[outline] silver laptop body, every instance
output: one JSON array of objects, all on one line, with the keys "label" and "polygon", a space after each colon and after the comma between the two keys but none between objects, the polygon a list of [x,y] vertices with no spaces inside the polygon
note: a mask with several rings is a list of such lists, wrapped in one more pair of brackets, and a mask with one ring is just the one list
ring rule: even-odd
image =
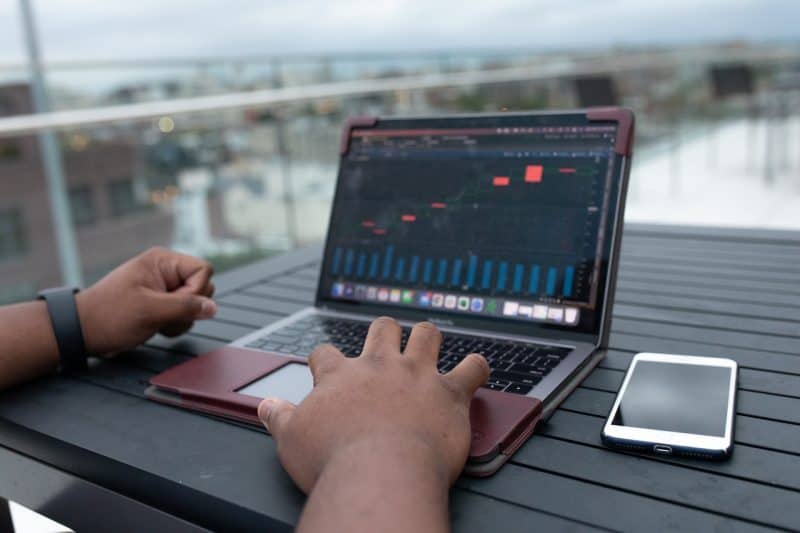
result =
[{"label": "silver laptop body", "polygon": [[[513,113],[451,116],[435,118],[362,118],[348,122],[343,133],[341,153],[342,159],[315,304],[232,342],[234,346],[252,348],[255,343],[310,317],[325,317],[370,323],[376,317],[388,314],[397,318],[401,325],[409,328],[423,319],[438,325],[444,334],[462,335],[494,341],[535,344],[572,350],[526,394],[543,401],[546,416],[550,415],[561,402],[603,358],[608,341],[629,170],[633,117],[629,110],[607,108],[599,110],[588,110],[545,113]],[[440,308],[385,302],[355,300],[354,294],[341,294],[339,298],[330,298],[332,283],[344,284],[349,276],[330,274],[341,230],[336,217],[364,207],[359,202],[347,201],[346,183],[373,154],[385,150],[390,160],[398,151],[397,146],[412,146],[423,162],[427,160],[426,147],[435,152],[447,143],[465,142],[471,134],[477,139],[468,149],[482,142],[492,147],[508,138],[508,148],[503,154],[519,154],[520,161],[536,163],[521,167],[519,176],[492,176],[484,194],[499,192],[513,183],[523,191],[522,184],[533,187],[557,180],[576,179],[579,172],[563,166],[551,172],[551,161],[597,161],[607,177],[592,177],[597,183],[606,184],[597,233],[597,269],[593,273],[596,293],[591,297],[595,305],[589,330],[545,322],[506,319],[502,314],[477,321],[470,315]],[[470,291],[442,288],[416,280],[416,292],[421,302],[425,293]],[[357,285],[363,277],[365,287],[369,286],[366,269],[350,265],[350,276]],[[551,156],[537,144],[539,137],[547,140],[545,147],[565,157]],[[592,149],[602,153],[603,143],[608,143],[608,153],[591,160]],[[561,305],[557,297],[540,297],[552,307]],[[420,221],[410,215],[402,215],[401,220],[411,224]],[[375,279],[376,285],[391,285],[391,280]],[[579,150],[585,137],[587,150]],[[563,149],[559,147],[559,138],[563,138]],[[569,187],[568,182],[562,181],[560,186]],[[334,291],[347,291],[339,286]],[[589,211],[597,206],[586,206]]]}]

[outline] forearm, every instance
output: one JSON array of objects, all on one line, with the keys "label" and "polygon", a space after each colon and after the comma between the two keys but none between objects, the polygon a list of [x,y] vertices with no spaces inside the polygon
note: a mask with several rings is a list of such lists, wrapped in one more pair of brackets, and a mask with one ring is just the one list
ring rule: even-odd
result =
[{"label": "forearm", "polygon": [[447,503],[449,483],[440,463],[429,456],[429,449],[422,443],[407,443],[371,441],[351,446],[332,459],[313,488],[298,527],[298,532],[403,532],[438,533],[448,531]]},{"label": "forearm", "polygon": [[0,307],[0,391],[55,370],[58,364],[58,349],[46,305],[43,301],[39,301]]}]

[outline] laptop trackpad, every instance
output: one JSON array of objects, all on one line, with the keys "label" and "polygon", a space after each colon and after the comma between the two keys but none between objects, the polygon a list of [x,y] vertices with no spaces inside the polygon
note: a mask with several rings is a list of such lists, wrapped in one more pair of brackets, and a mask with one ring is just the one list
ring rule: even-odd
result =
[{"label": "laptop trackpad", "polygon": [[235,391],[240,394],[261,398],[270,397],[277,397],[298,405],[313,389],[313,379],[309,368],[306,364],[294,363],[289,363],[280,367],[274,371]]}]

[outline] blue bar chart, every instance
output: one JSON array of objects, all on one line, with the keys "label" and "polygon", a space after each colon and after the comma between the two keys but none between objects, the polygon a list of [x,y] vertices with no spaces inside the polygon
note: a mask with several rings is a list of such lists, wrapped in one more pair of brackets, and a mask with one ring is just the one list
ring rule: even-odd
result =
[{"label": "blue bar chart", "polygon": [[521,295],[568,299],[573,297],[576,284],[576,265],[549,265],[480,257],[472,254],[465,257],[423,257],[416,255],[397,253],[393,245],[388,245],[379,250],[361,250],[354,247],[339,246],[334,248],[330,256],[332,274],[354,281],[397,283],[412,286],[421,285],[430,290],[455,290],[494,294]]}]

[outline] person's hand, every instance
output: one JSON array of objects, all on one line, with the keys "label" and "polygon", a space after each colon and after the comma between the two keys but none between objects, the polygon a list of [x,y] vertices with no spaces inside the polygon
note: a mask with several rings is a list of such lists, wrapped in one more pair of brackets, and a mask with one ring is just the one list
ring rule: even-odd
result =
[{"label": "person's hand", "polygon": [[88,353],[95,355],[105,355],[136,346],[158,332],[171,336],[177,336],[187,331],[195,320],[212,318],[216,312],[216,305],[212,299],[214,286],[210,280],[213,273],[212,267],[203,260],[160,248],[152,248],[118,267],[90,288],[77,294],[76,299],[83,334]]},{"label": "person's hand", "polygon": [[484,357],[472,353],[446,375],[439,374],[436,366],[442,337],[438,329],[430,323],[417,324],[412,330],[404,354],[400,353],[401,329],[393,319],[384,317],[372,322],[361,356],[347,360],[336,348],[329,345],[320,346],[310,355],[309,362],[315,385],[312,392],[297,406],[278,399],[266,399],[259,405],[259,417],[277,442],[278,455],[284,467],[301,490],[309,492],[329,465],[341,456],[352,455],[357,463],[372,452],[380,455],[379,462],[401,461],[399,468],[413,471],[418,466],[433,471],[446,489],[459,475],[468,456],[471,439],[469,408],[474,393],[488,379],[489,367]]}]

